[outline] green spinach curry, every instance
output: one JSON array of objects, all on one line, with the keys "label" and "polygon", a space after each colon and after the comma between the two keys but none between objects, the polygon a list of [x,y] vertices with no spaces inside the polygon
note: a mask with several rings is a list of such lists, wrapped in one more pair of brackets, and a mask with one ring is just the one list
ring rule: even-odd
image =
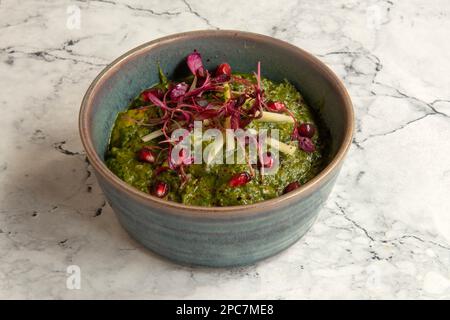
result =
[{"label": "green spinach curry", "polygon": [[[240,74],[231,72],[231,67],[226,63],[221,64],[211,73],[203,67],[200,54],[194,51],[186,60],[192,76],[170,82],[160,70],[160,83],[142,92],[133,100],[125,111],[119,113],[115,122],[106,154],[106,165],[122,180],[143,192],[162,198],[188,205],[207,206],[229,206],[250,204],[273,198],[298,188],[319,173],[325,163],[327,133],[295,87],[287,81],[276,83],[261,77],[260,63],[255,74]],[[185,157],[181,151],[176,162],[171,155],[179,140],[171,139],[171,133],[176,129],[182,128],[192,132],[194,121],[201,121],[203,131],[212,128],[220,130],[253,129],[256,133],[262,129],[277,130],[278,170],[273,174],[264,175],[263,171],[272,167],[275,158],[271,152],[259,153],[258,163],[225,164],[215,163],[194,163],[191,156]],[[209,142],[202,142],[206,147]]]}]

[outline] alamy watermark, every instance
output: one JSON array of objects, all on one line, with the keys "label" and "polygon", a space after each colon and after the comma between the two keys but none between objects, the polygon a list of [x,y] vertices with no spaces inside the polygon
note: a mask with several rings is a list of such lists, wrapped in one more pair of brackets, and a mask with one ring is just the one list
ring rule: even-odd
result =
[{"label": "alamy watermark", "polygon": [[374,30],[378,30],[381,28],[382,22],[382,13],[381,8],[377,5],[372,5],[367,8],[366,13],[366,24],[369,29]]},{"label": "alamy watermark", "polygon": [[81,8],[76,5],[71,5],[67,7],[66,12],[67,16],[66,25],[67,29],[72,30],[77,30],[81,29]]},{"label": "alamy watermark", "polygon": [[81,289],[81,268],[77,265],[69,265],[66,270],[66,272],[68,275],[66,281],[66,288],[70,290],[77,290]]},{"label": "alamy watermark", "polygon": [[203,130],[203,121],[195,121],[193,130],[189,131],[188,129],[180,128],[173,131],[170,138],[170,142],[174,144],[170,154],[170,158],[171,164],[176,166],[180,165],[201,164],[211,165],[222,164],[237,164],[260,165],[266,163],[269,156],[270,158],[270,166],[261,165],[261,174],[266,175],[275,174],[279,167],[279,152],[280,148],[279,133],[278,129],[260,129],[257,131],[254,129],[229,129],[221,130],[214,128]]}]

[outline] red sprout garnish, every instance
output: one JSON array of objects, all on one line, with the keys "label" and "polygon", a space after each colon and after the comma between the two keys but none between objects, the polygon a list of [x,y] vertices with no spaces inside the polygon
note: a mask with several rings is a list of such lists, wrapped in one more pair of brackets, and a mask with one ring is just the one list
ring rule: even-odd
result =
[{"label": "red sprout garnish", "polygon": [[164,91],[162,89],[158,88],[154,88],[143,91],[141,94],[141,99],[146,102],[147,102],[151,101],[148,95],[150,93],[154,96],[158,98],[158,99],[162,99],[164,95]]},{"label": "red sprout garnish", "polygon": [[235,175],[230,179],[229,184],[230,187],[236,187],[244,185],[251,181],[251,177],[249,173],[246,172],[242,172]]},{"label": "red sprout garnish", "polygon": [[209,105],[209,101],[205,99],[200,99],[197,101],[193,100],[193,103],[196,103],[198,106],[203,107],[207,107]]},{"label": "red sprout garnish", "polygon": [[311,153],[315,151],[315,146],[311,139],[306,137],[299,137],[298,140],[299,145],[300,149],[301,149],[306,152]]},{"label": "red sprout garnish", "polygon": [[257,107],[259,110],[260,112],[259,113],[262,117],[263,105],[263,101],[262,96],[263,94],[261,86],[261,65],[260,61],[258,61],[257,68],[257,75],[256,73],[257,84],[255,92],[255,102],[254,107]]},{"label": "red sprout garnish", "polygon": [[199,77],[205,77],[206,75],[206,71],[203,65],[201,56],[198,52],[194,51],[194,52],[188,55],[186,59],[187,64],[189,68],[193,75],[195,75]]},{"label": "red sprout garnish", "polygon": [[239,110],[236,106],[236,102],[234,100],[230,100],[226,105],[226,111],[227,113],[230,117],[230,125],[233,130],[236,130],[240,128],[241,114]]},{"label": "red sprout garnish", "polygon": [[236,107],[240,107],[241,106],[245,103],[247,98],[246,95],[243,94],[239,96],[236,99]]},{"label": "red sprout garnish", "polygon": [[[294,119],[294,128],[292,134],[292,138],[299,141],[299,146],[306,151],[311,149],[310,144],[302,140],[296,120],[291,111],[281,102],[269,102],[265,101],[261,78],[261,65],[258,61],[257,70],[255,74],[256,82],[237,75],[232,75],[230,65],[226,63],[219,65],[215,71],[213,76],[204,68],[200,54],[195,51],[186,57],[187,64],[194,77],[193,82],[168,83],[168,91],[158,88],[146,90],[141,98],[150,103],[145,108],[156,108],[159,114],[153,118],[141,121],[143,126],[157,126],[162,132],[164,137],[158,140],[158,145],[160,149],[153,163],[167,163],[168,166],[156,168],[154,172],[155,176],[166,170],[172,170],[176,172],[181,180],[181,188],[190,177],[185,170],[193,161],[192,157],[188,157],[182,150],[176,160],[172,158],[172,151],[178,142],[170,138],[171,132],[177,128],[185,128],[192,132],[195,120],[208,120],[207,126],[224,130],[225,118],[229,118],[230,128],[235,129],[244,128],[254,120],[262,116],[262,110],[285,112]],[[245,184],[255,176],[254,168],[247,157],[248,170],[233,177],[229,182],[230,186],[237,186]],[[274,164],[274,159],[270,153],[265,154],[260,145],[257,144],[260,161],[258,165],[262,174],[265,168],[269,168]],[[239,84],[239,89],[234,89],[230,98],[223,102],[223,96],[226,82]],[[248,108],[243,106],[249,98],[253,100],[252,105]],[[208,94],[207,99],[203,98],[202,94]]]},{"label": "red sprout garnish", "polygon": [[224,74],[216,76],[211,79],[214,84],[218,85],[226,82],[230,80],[230,77]]},{"label": "red sprout garnish", "polygon": [[184,83],[186,82],[182,82],[177,84],[170,90],[170,98],[172,101],[176,101],[181,99],[186,93],[189,88],[188,84]]},{"label": "red sprout garnish", "polygon": [[[148,92],[147,95],[148,99],[155,105],[166,111],[169,111],[170,109],[165,102],[162,101],[156,96],[151,92]],[[165,95],[163,99],[164,101],[165,99]]]},{"label": "red sprout garnish", "polygon": [[155,196],[160,198],[164,198],[169,192],[169,186],[167,183],[160,181],[156,181],[158,182],[155,182],[152,188],[151,193]]},{"label": "red sprout garnish", "polygon": [[177,168],[184,165],[189,165],[193,163],[193,158],[192,156],[188,157],[185,149],[181,149],[178,154],[178,156],[175,160],[170,154],[169,159],[169,165],[173,168]]},{"label": "red sprout garnish", "polygon": [[231,81],[234,82],[242,84],[242,85],[249,86],[253,85],[251,81],[247,79],[237,75],[231,75]]},{"label": "red sprout garnish", "polygon": [[272,152],[267,152],[263,154],[262,154],[259,159],[259,166],[265,168],[272,168],[274,164],[274,159],[271,153]]},{"label": "red sprout garnish", "polygon": [[277,113],[286,111],[286,107],[284,103],[279,101],[271,101],[266,104],[266,106],[267,110],[273,112],[277,112]]},{"label": "red sprout garnish", "polygon": [[215,109],[206,109],[201,111],[196,115],[195,116],[195,120],[202,120],[211,119],[217,117],[219,113],[219,111]]},{"label": "red sprout garnish", "polygon": [[302,123],[298,128],[298,132],[299,136],[303,137],[312,138],[314,135],[316,130],[314,126],[315,125],[313,125],[309,123]]},{"label": "red sprout garnish", "polygon": [[211,90],[216,88],[211,82],[211,78],[208,72],[206,71],[205,70],[206,75],[204,79],[205,80],[201,82],[201,85],[199,82],[199,87],[193,90],[186,93],[184,97],[185,98],[187,98],[197,96],[201,96],[202,93],[208,90]]},{"label": "red sprout garnish", "polygon": [[140,162],[154,163],[155,161],[155,157],[153,153],[149,148],[145,147],[144,147],[138,151],[138,158]]},{"label": "red sprout garnish", "polygon": [[283,193],[284,194],[285,194],[294,190],[300,187],[301,186],[299,182],[295,181],[290,183],[284,188]]}]

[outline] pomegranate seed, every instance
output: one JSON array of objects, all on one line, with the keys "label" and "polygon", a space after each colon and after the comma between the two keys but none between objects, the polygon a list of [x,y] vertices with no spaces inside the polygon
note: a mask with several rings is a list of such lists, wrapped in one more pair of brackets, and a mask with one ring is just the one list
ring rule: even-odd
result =
[{"label": "pomegranate seed", "polygon": [[283,193],[284,194],[285,194],[294,190],[300,187],[300,183],[296,181],[290,183],[284,188]]},{"label": "pomegranate seed", "polygon": [[155,157],[154,155],[148,148],[144,147],[138,153],[138,158],[141,162],[154,163],[155,161]]},{"label": "pomegranate seed", "polygon": [[298,139],[299,143],[299,147],[304,151],[310,153],[315,151],[315,146],[311,139],[306,137],[299,137]]},{"label": "pomegranate seed", "polygon": [[158,88],[152,88],[154,89],[145,90],[141,95],[141,99],[146,102],[150,101],[149,96],[148,98],[148,93],[150,93],[157,97],[157,98],[161,100],[164,96],[164,92],[162,89]]},{"label": "pomegranate seed", "polygon": [[309,123],[303,123],[299,126],[298,131],[299,135],[303,137],[312,138],[314,135],[316,130],[314,126],[315,125],[313,125]]},{"label": "pomegranate seed", "polygon": [[267,103],[267,108],[269,111],[276,112],[281,112],[286,110],[286,107],[284,103],[279,101],[275,101],[275,102],[272,101]]},{"label": "pomegranate seed", "polygon": [[230,187],[236,187],[244,185],[250,181],[251,179],[251,178],[250,174],[246,172],[242,172],[235,175],[230,179],[229,184]]},{"label": "pomegranate seed", "polygon": [[260,166],[263,166],[265,168],[272,168],[272,167],[274,163],[274,159],[270,152],[268,152],[262,155],[262,159],[260,159]]},{"label": "pomegranate seed", "polygon": [[153,186],[152,194],[157,197],[162,198],[166,196],[168,194],[169,190],[169,185],[166,183],[161,181],[157,181]]},{"label": "pomegranate seed", "polygon": [[231,68],[229,64],[227,63],[223,63],[219,65],[216,70],[215,73],[216,76],[225,76],[228,80],[231,76]]}]

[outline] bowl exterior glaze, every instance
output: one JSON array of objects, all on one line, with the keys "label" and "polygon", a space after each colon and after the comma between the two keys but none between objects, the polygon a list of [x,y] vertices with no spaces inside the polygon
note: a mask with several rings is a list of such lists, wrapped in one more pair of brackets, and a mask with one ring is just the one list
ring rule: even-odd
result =
[{"label": "bowl exterior glaze", "polygon": [[[233,31],[198,31],[174,35],[150,42],[130,51],[109,65],[94,81],[85,95],[80,112],[80,134],[87,154],[103,192],[124,228],[138,241],[156,253],[183,264],[219,267],[249,264],[273,255],[290,246],[306,233],[315,220],[320,209],[331,191],[352,138],[353,126],[353,113],[350,99],[345,89],[335,75],[320,61],[304,51],[289,44],[269,37],[250,33]],[[159,199],[132,188],[109,171],[103,162],[111,130],[118,112],[123,110],[131,99],[141,90],[158,82],[158,63],[171,79],[187,74],[183,59],[195,49],[200,52],[207,68],[212,68],[225,61],[230,63],[234,71],[249,72],[255,70],[257,62],[261,61],[264,76],[276,81],[287,79],[299,88],[307,102],[320,113],[332,136],[330,164],[316,177],[297,190],[277,198],[252,205],[218,208],[192,207]]]},{"label": "bowl exterior glaze", "polygon": [[328,196],[334,183],[334,178],[330,179],[321,189],[300,200],[288,205],[281,205],[265,210],[260,208],[255,215],[249,210],[241,208],[242,217],[233,217],[210,218],[203,216],[186,216],[175,210],[166,210],[162,208],[154,208],[122,192],[113,185],[99,178],[100,184],[109,202],[123,226],[131,236],[148,248],[157,253],[181,264],[198,265],[217,267],[235,266],[250,264],[275,254],[292,245],[307,232],[315,220],[321,206]]}]

